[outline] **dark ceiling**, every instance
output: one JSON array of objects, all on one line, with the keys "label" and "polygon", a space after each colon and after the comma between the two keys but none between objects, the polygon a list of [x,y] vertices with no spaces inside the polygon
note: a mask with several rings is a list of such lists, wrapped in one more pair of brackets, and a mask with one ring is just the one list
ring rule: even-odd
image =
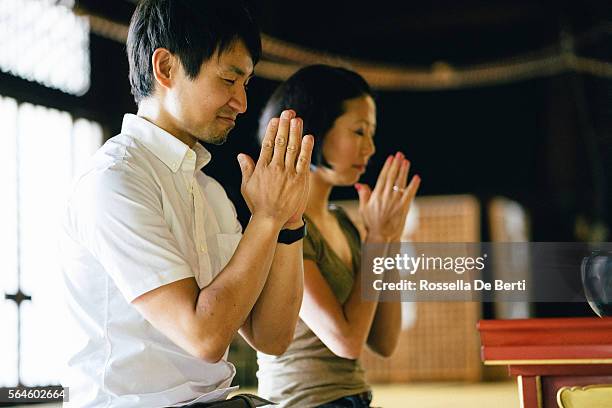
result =
[{"label": "dark ceiling", "polygon": [[[330,53],[376,61],[424,67],[440,60],[457,65],[472,64],[516,56],[558,44],[561,29],[580,37],[584,33],[593,34],[577,45],[586,47],[601,40],[610,38],[610,21],[612,17],[612,2],[597,0],[573,1],[486,0],[460,0],[402,1],[383,0],[371,1],[343,1],[315,0],[296,2],[282,0],[248,1],[263,31],[280,39]],[[94,13],[122,22],[128,22],[136,0],[77,0],[78,5]],[[599,27],[596,33],[593,27]]]}]

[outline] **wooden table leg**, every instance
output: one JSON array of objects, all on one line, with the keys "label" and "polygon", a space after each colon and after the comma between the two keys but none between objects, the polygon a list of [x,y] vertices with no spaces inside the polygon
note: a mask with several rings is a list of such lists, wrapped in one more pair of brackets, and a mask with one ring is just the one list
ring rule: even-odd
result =
[{"label": "wooden table leg", "polygon": [[517,378],[518,389],[520,398],[520,408],[542,408],[542,401],[541,382],[539,376],[525,376],[519,375]]}]

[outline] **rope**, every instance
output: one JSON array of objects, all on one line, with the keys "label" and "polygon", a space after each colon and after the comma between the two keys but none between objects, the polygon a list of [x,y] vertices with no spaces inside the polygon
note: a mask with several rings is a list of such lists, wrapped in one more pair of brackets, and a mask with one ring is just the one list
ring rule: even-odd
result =
[{"label": "rope", "polygon": [[[256,74],[264,78],[277,81],[283,81],[303,66],[322,63],[341,66],[357,71],[366,79],[371,86],[379,90],[398,91],[412,90],[417,91],[446,90],[495,85],[557,75],[566,72],[576,72],[603,78],[612,78],[612,63],[594,58],[578,56],[570,49],[553,46],[517,57],[500,61],[464,67],[454,67],[444,62],[435,63],[428,69],[385,64],[357,59],[321,52],[280,40],[269,35],[262,34],[263,57],[256,67]],[[127,38],[128,26],[91,14],[77,7],[74,11],[89,18],[91,31],[105,38],[124,43]],[[600,27],[595,27],[587,32],[582,40],[592,41],[594,33],[610,33],[610,24]]]}]

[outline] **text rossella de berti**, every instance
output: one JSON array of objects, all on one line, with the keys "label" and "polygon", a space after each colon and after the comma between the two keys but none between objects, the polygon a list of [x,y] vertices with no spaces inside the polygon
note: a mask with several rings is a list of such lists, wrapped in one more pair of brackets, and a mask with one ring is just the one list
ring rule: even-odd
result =
[{"label": "text rossella de berti", "polygon": [[[371,270],[376,277],[372,282],[373,289],[377,291],[525,291],[527,284],[525,279],[510,282],[499,279],[489,282],[482,279],[476,279],[466,278],[466,273],[479,272],[485,269],[488,255],[484,254],[478,257],[464,256],[427,256],[423,254],[416,256],[403,253],[391,256],[377,257],[372,257]],[[454,273],[455,279],[432,280],[427,278],[426,271],[444,271]],[[396,269],[402,279],[396,281],[388,281],[384,279],[385,272]]]}]

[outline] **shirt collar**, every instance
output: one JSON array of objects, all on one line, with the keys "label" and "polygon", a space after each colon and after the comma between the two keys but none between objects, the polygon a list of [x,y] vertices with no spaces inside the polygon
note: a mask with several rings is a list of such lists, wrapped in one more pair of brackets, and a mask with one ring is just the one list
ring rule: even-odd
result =
[{"label": "shirt collar", "polygon": [[195,169],[200,170],[210,162],[211,158],[211,153],[197,141],[193,149],[196,154],[196,164]]},{"label": "shirt collar", "polygon": [[[185,144],[168,132],[143,118],[133,114],[125,114],[123,120],[121,132],[135,138],[145,145],[145,147],[174,172],[180,168],[188,152],[193,150]],[[211,159],[211,154],[202,146],[197,141],[193,149],[196,155],[196,161],[195,166],[196,170],[202,169]]]}]

